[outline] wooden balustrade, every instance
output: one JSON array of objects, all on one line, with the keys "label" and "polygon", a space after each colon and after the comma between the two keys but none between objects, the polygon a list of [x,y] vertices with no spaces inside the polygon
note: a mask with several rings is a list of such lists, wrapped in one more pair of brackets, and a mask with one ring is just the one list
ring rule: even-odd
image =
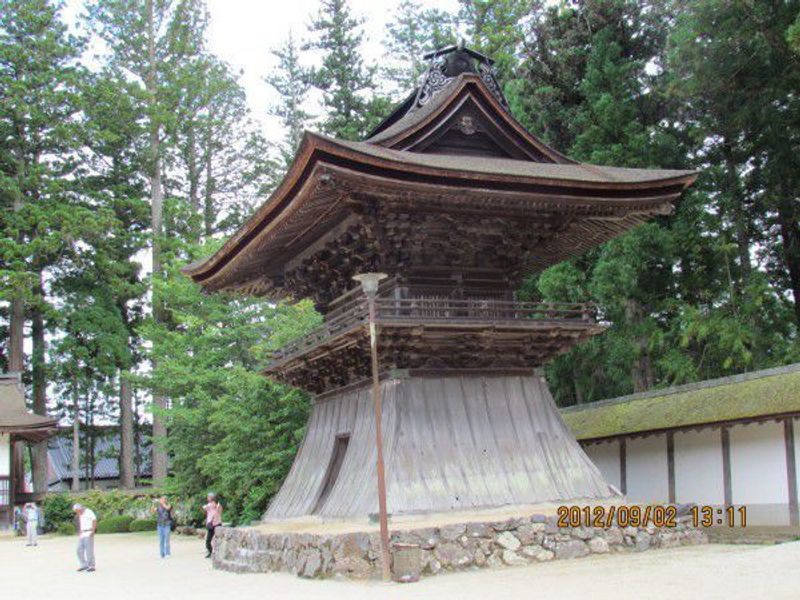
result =
[{"label": "wooden balustrade", "polygon": [[[524,321],[533,320],[544,323],[551,322],[555,324],[569,322],[596,323],[596,306],[592,303],[557,303],[525,302],[483,299],[455,299],[444,297],[423,297],[402,299],[379,297],[376,301],[376,317],[379,324],[454,325],[486,324],[502,326],[525,325]],[[335,314],[331,316],[320,326],[287,344],[273,354],[273,359],[277,361],[304,351],[346,330],[364,325],[369,321],[366,298],[360,297],[338,307]]]}]

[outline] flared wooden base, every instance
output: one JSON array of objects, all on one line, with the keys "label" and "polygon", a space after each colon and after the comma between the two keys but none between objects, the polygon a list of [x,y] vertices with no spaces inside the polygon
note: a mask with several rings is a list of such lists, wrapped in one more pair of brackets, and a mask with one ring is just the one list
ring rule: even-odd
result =
[{"label": "flared wooden base", "polygon": [[[443,375],[385,379],[382,384],[384,450],[389,514],[430,513],[536,503],[609,498],[617,494],[605,481],[564,424],[543,378],[535,375]],[[265,514],[266,519],[284,518],[315,514],[325,518],[359,517],[377,512],[376,463],[373,405],[369,386],[327,397],[314,405],[305,438],[287,478]]]}]

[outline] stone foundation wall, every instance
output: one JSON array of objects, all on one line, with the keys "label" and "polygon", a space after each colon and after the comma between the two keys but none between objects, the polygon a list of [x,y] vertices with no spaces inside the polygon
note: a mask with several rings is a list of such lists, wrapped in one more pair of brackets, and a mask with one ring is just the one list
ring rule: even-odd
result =
[{"label": "stone foundation wall", "polygon": [[[609,528],[574,527],[562,528],[557,526],[555,517],[536,515],[529,518],[516,518],[500,522],[454,524],[440,527],[391,532],[392,543],[409,543],[420,545],[422,575],[476,568],[511,566],[615,552],[636,552],[648,549],[707,543],[706,533],[693,527],[689,516],[678,517],[677,527],[671,528],[613,526]],[[380,541],[378,532],[329,535],[264,533],[255,528],[219,528],[216,533],[213,560],[214,568],[243,573],[282,571],[309,578],[341,577],[363,579],[380,577]]]}]

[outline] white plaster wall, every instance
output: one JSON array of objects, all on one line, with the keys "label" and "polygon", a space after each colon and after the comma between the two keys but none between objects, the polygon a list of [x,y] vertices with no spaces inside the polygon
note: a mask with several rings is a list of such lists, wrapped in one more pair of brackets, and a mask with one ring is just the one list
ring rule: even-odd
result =
[{"label": "white plaster wall", "polygon": [[674,435],[675,482],[676,502],[682,503],[694,502],[705,505],[724,505],[724,480],[720,429],[706,429],[698,431],[677,432]]},{"label": "white plaster wall", "polygon": [[666,437],[664,433],[644,438],[628,439],[626,453],[627,479],[627,496],[630,501],[644,503],[668,503],[668,474],[666,444]]},{"label": "white plaster wall", "polygon": [[618,489],[620,488],[620,479],[619,442],[616,440],[608,442],[603,442],[589,445],[584,447],[585,452],[600,471],[606,481]]},{"label": "white plaster wall", "polygon": [[10,476],[10,436],[7,434],[0,434],[0,476]]},{"label": "white plaster wall", "polygon": [[787,503],[787,498],[785,448],[783,436],[783,424],[774,422],[759,424],[736,425],[730,428],[731,474],[732,496],[733,504],[754,504]]}]

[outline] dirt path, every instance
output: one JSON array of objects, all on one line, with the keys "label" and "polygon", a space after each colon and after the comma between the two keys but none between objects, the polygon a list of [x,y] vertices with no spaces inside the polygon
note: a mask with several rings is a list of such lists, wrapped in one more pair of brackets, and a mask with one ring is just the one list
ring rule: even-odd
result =
[{"label": "dirt path", "polygon": [[97,537],[98,570],[95,574],[75,573],[74,538],[43,538],[38,548],[26,548],[20,539],[0,539],[0,560],[4,598],[49,598],[61,600],[250,600],[276,598],[283,600],[364,600],[409,598],[414,600],[539,598],[595,600],[658,599],[797,599],[800,595],[800,542],[767,547],[715,545],[646,552],[641,554],[601,556],[490,571],[486,570],[432,577],[411,585],[302,580],[286,574],[238,575],[213,571],[203,556],[202,541],[174,536],[172,560],[158,559],[155,534],[118,534]]}]

